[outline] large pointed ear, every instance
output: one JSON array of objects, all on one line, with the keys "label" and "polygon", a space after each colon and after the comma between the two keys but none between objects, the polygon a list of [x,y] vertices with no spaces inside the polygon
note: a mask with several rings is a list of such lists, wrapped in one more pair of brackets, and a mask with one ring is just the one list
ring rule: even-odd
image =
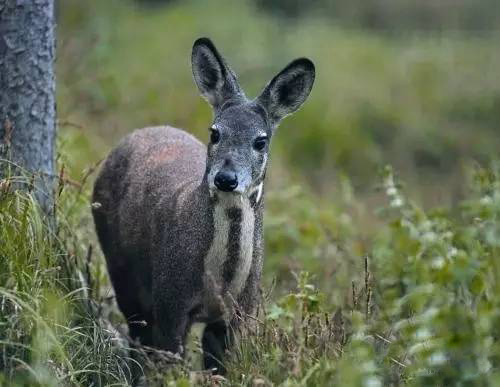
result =
[{"label": "large pointed ear", "polygon": [[192,51],[192,68],[194,79],[202,95],[212,106],[216,112],[227,100],[244,98],[244,94],[239,85],[236,76],[226,63],[209,38],[199,38],[194,43]]},{"label": "large pointed ear", "polygon": [[275,128],[284,117],[296,111],[306,100],[312,88],[315,77],[315,67],[312,61],[306,58],[301,58],[293,61],[289,64],[277,75],[272,80],[264,89],[260,96],[257,98],[257,102],[266,109],[272,125]]}]

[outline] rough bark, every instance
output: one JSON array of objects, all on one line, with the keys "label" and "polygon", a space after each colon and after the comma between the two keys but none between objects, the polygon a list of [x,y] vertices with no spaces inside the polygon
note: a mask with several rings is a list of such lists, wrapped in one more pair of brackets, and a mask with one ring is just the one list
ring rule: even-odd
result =
[{"label": "rough bark", "polygon": [[27,187],[33,183],[36,196],[44,210],[49,211],[53,202],[53,189],[55,136],[56,132],[54,59],[55,53],[55,41],[54,32],[55,28],[53,0],[0,0],[0,172],[0,176],[24,175],[27,179],[27,184],[16,185]]}]

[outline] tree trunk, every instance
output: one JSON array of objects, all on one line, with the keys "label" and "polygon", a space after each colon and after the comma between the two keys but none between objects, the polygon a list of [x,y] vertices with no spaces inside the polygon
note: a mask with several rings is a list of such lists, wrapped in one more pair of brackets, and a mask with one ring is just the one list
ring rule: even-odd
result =
[{"label": "tree trunk", "polygon": [[54,160],[56,127],[55,114],[55,89],[54,66],[55,46],[54,29],[55,29],[53,0],[0,0],[0,173],[2,177],[24,175],[28,180],[15,186],[33,187],[35,195],[44,211],[49,212],[53,203]]}]

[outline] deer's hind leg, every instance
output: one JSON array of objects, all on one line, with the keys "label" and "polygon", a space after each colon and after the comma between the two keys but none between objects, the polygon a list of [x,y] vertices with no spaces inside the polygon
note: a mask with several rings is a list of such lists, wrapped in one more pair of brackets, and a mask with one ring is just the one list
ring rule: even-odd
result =
[{"label": "deer's hind leg", "polygon": [[127,322],[129,329],[129,333],[132,339],[139,339],[142,345],[151,346],[153,343],[152,335],[153,323],[153,318],[151,296],[151,284],[149,271],[146,267],[148,262],[144,262],[144,258],[136,257],[130,255],[121,255],[118,259],[114,259],[115,264],[108,264],[108,269],[115,292],[117,303]]},{"label": "deer's hind leg", "polygon": [[101,247],[106,259],[108,273],[112,283],[118,306],[128,323],[130,336],[134,339],[139,339],[143,345],[152,345],[152,325],[153,321],[151,301],[151,278],[149,257],[124,251],[119,245],[116,230],[111,225],[117,222],[105,209],[109,207],[106,196],[96,194],[94,199],[102,204],[102,208],[93,209],[94,222]]}]

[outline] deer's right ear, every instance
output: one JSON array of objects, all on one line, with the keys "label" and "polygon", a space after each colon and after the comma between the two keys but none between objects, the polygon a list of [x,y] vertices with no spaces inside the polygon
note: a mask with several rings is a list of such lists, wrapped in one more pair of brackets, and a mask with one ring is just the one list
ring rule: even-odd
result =
[{"label": "deer's right ear", "polygon": [[194,79],[203,97],[211,104],[216,112],[227,100],[244,97],[244,95],[238,83],[236,76],[223,59],[209,38],[199,38],[194,43],[192,51],[192,68]]},{"label": "deer's right ear", "polygon": [[306,58],[300,58],[293,61],[289,64],[277,75],[272,80],[264,89],[262,93],[256,100],[266,109],[272,125],[275,128],[283,118],[299,109],[307,98],[312,88],[315,77],[315,67],[312,61]]}]

